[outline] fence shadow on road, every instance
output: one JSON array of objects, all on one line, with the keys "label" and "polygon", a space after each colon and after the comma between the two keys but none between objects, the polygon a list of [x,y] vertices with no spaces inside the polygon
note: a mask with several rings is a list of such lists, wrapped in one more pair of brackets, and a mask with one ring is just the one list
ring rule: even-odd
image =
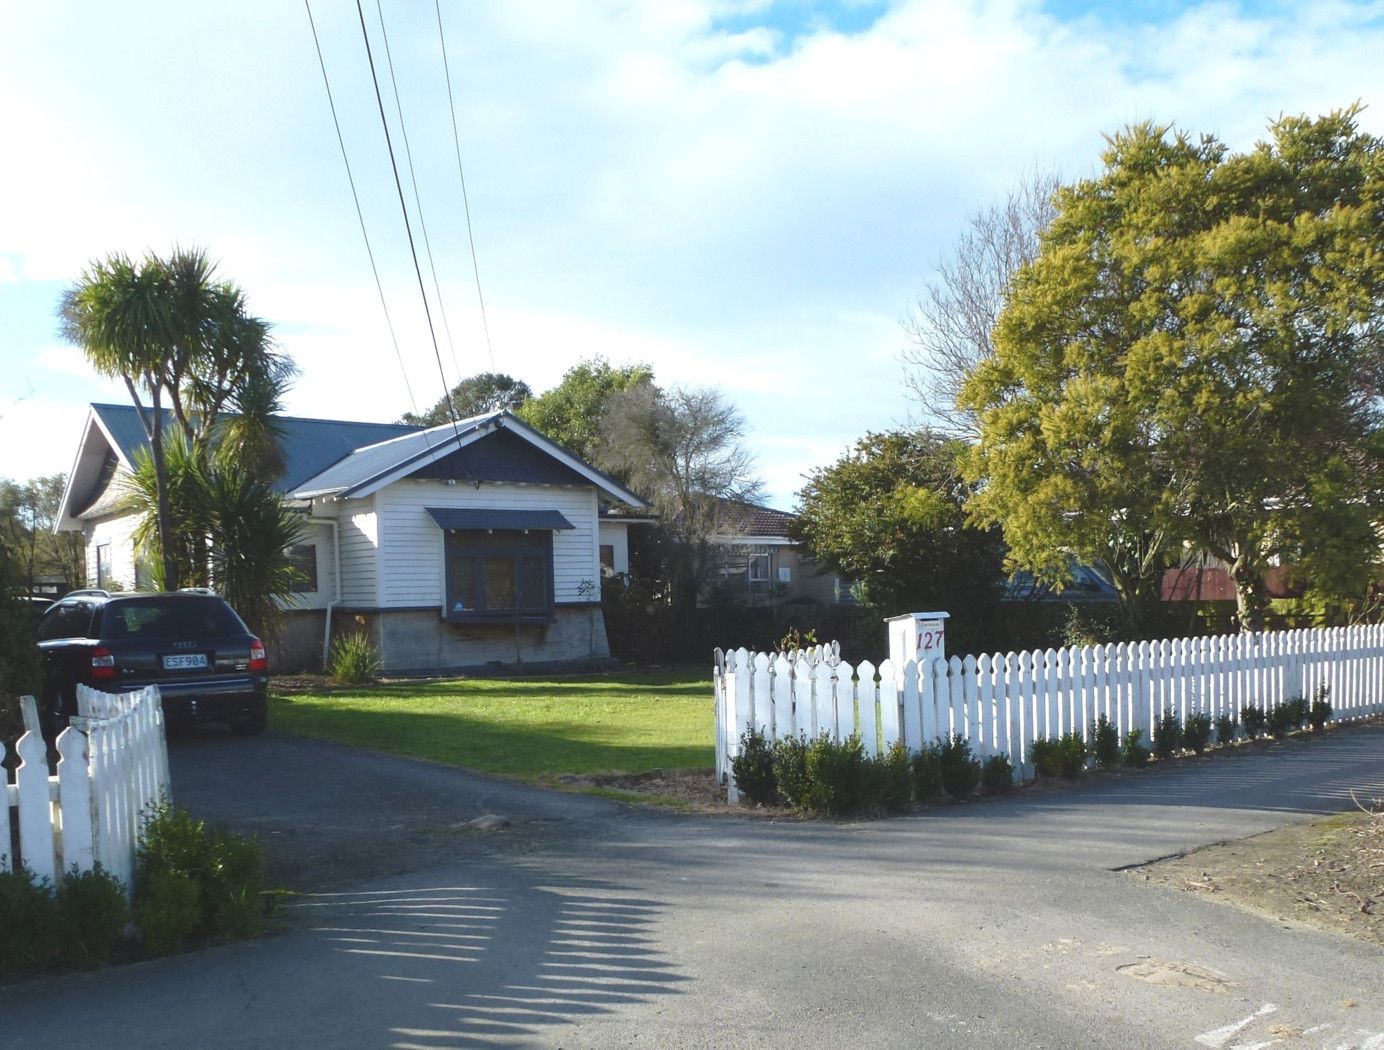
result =
[{"label": "fence shadow on road", "polygon": [[680,992],[686,981],[656,947],[652,928],[663,906],[606,882],[532,873],[533,882],[504,888],[452,885],[367,892],[313,895],[294,906],[305,912],[308,926],[365,971],[357,977],[376,980],[372,994],[390,1000],[384,1014],[398,1018],[383,1035],[390,1046],[406,1050],[532,1044],[545,1029],[590,1020],[620,1007]]}]

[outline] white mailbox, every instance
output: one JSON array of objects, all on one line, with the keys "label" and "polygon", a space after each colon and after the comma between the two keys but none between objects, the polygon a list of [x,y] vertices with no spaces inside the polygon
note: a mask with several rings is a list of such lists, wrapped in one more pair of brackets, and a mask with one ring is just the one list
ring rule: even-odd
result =
[{"label": "white mailbox", "polygon": [[886,619],[888,634],[888,648],[889,658],[896,668],[901,668],[909,660],[923,661],[934,656],[946,657],[945,646],[945,624],[950,615],[946,612],[915,612]]}]

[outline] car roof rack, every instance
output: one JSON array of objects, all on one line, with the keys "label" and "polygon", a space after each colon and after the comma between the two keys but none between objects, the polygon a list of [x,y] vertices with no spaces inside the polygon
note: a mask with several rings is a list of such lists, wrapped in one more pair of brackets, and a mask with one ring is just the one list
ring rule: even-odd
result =
[{"label": "car roof rack", "polygon": [[212,588],[199,586],[194,586],[190,587],[184,587],[179,589],[178,593],[184,593],[195,594],[219,597],[218,593]]}]

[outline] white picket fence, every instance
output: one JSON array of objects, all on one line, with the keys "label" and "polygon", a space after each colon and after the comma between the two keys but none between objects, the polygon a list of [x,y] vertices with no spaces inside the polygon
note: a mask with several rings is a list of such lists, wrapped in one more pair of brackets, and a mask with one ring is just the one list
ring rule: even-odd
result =
[{"label": "white picket fence", "polygon": [[879,754],[901,739],[912,752],[938,738],[960,733],[981,760],[999,752],[1010,756],[1017,780],[1032,777],[1032,740],[1076,732],[1088,737],[1091,724],[1102,713],[1117,727],[1122,740],[1137,727],[1150,742],[1154,725],[1168,713],[1184,724],[1190,714],[1239,717],[1249,703],[1270,711],[1289,698],[1312,697],[1324,685],[1333,708],[1332,721],[1347,721],[1384,713],[1384,624],[1207,637],[927,660],[897,668],[887,659],[877,670],[868,660],[854,666],[802,653],[794,656],[715,650],[714,676],[717,728],[716,774],[727,783],[730,801],[737,799],[729,768],[744,730],[755,726],[770,738],[827,733],[839,740],[858,732],[868,754]]},{"label": "white picket fence", "polygon": [[[132,890],[136,853],[143,822],[159,801],[169,799],[169,773],[161,700],[156,686],[117,696],[78,686],[78,715],[57,739],[57,775],[49,775],[46,744],[39,733],[36,710],[32,697],[22,698],[26,731],[14,748],[20,760],[13,784],[5,784],[6,804],[0,807],[0,870],[7,871],[21,864],[38,876],[54,881],[73,867],[88,871],[97,863]],[[17,856],[11,846],[17,829]],[[6,755],[0,744],[0,760]]]}]

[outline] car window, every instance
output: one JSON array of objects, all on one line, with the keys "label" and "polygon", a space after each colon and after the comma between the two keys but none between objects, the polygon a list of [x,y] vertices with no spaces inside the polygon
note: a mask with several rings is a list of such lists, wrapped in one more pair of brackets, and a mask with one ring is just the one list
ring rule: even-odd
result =
[{"label": "car window", "polygon": [[152,597],[111,602],[106,609],[104,637],[111,639],[170,638],[204,638],[230,634],[245,634],[247,629],[227,604],[215,598],[189,598],[171,599]]},{"label": "car window", "polygon": [[71,638],[87,638],[92,624],[93,605],[88,602],[70,602],[56,604],[46,613],[39,627],[38,636],[40,641]]}]

